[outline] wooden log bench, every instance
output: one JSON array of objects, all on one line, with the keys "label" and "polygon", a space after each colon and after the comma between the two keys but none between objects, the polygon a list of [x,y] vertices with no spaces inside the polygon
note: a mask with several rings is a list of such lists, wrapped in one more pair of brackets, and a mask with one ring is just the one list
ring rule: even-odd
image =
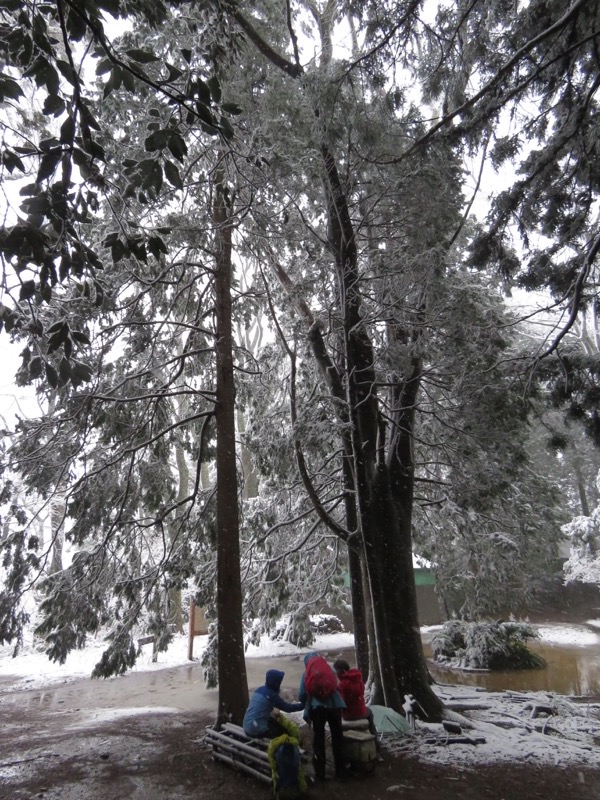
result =
[{"label": "wooden log bench", "polygon": [[267,749],[271,740],[266,738],[252,738],[247,736],[241,727],[230,723],[225,723],[219,732],[211,728],[207,728],[206,735],[207,742],[212,746],[212,755],[214,759],[252,776],[265,783],[271,784],[272,777],[270,764],[267,755]]},{"label": "wooden log bench", "polygon": [[[265,783],[271,784],[272,778],[271,766],[268,759],[267,750],[272,740],[268,738],[255,738],[247,736],[242,727],[231,723],[225,723],[219,732],[210,727],[206,729],[206,742],[212,746],[212,755],[214,759],[252,776]],[[300,757],[303,762],[307,761],[307,752],[300,747]]]}]

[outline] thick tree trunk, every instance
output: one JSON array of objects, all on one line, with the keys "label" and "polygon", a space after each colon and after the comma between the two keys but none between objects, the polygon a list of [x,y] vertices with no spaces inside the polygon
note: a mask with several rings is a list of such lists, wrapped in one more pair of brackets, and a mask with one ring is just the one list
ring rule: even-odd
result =
[{"label": "thick tree trunk", "polygon": [[64,531],[63,527],[65,514],[65,502],[61,495],[59,500],[56,496],[51,503],[51,518],[52,542],[52,556],[49,570],[49,574],[55,574],[63,570],[63,551]]},{"label": "thick tree trunk", "polygon": [[[185,457],[184,451],[180,441],[176,438],[175,449],[178,477],[178,494],[177,499],[179,503],[183,503],[189,492],[189,469]],[[169,624],[174,625],[177,632],[182,633],[184,628],[183,619],[183,613],[182,594],[181,589],[171,587],[168,594],[169,610]],[[169,526],[169,536],[171,544],[175,545],[179,531],[179,527],[182,523],[179,519]]]},{"label": "thick tree trunk", "polygon": [[[438,718],[441,705],[423,676],[427,675],[416,615],[416,608],[410,525],[412,505],[399,516],[390,487],[387,467],[378,460],[378,429],[379,415],[372,344],[362,317],[356,243],[346,195],[324,132],[321,152],[325,175],[325,189],[330,248],[334,256],[338,286],[340,311],[343,318],[346,362],[343,379],[346,383],[348,411],[352,440],[352,462],[355,498],[364,545],[365,559],[371,591],[375,635],[382,691],[388,705],[400,711],[403,692],[414,694],[433,720]],[[231,13],[248,37],[265,57],[291,77],[298,78],[302,73],[302,68],[279,55],[260,35],[237,9]],[[323,52],[321,67],[325,67],[332,54],[324,38],[333,18],[310,6],[322,30]],[[322,370],[327,358],[326,354],[316,352],[321,338],[308,334]],[[336,383],[326,371],[325,378],[333,397],[337,399]]]},{"label": "thick tree trunk", "polygon": [[239,409],[237,412],[237,421],[238,429],[241,439],[241,461],[243,477],[243,496],[244,500],[258,497],[259,483],[259,477],[254,465],[251,452],[245,444],[243,435],[246,431],[246,425],[244,413]]},{"label": "thick tree trunk", "polygon": [[235,395],[232,348],[231,292],[232,252],[232,229],[222,171],[218,170],[214,187],[215,195],[213,213],[215,232],[216,379],[216,401],[217,537],[217,658],[219,693],[217,726],[229,720],[240,725],[248,703],[248,694],[241,613],[242,601],[240,570],[240,555],[235,426]]},{"label": "thick tree trunk", "polygon": [[586,487],[581,468],[581,464],[579,458],[575,452],[573,455],[573,468],[576,478],[581,508],[581,515],[590,517],[590,508],[587,496]]},{"label": "thick tree trunk", "polygon": [[356,663],[363,676],[363,680],[367,681],[369,676],[369,646],[367,616],[367,604],[365,600],[362,561],[360,555],[354,547],[348,547],[348,556],[354,635]]},{"label": "thick tree trunk", "polygon": [[[419,630],[412,558],[411,522],[414,475],[412,460],[412,425],[403,439],[389,443],[396,464],[400,452],[402,469],[393,473],[402,477],[403,496],[392,497],[389,470],[382,457],[384,443],[379,440],[379,414],[372,343],[362,317],[356,245],[346,197],[330,147],[324,141],[322,148],[329,227],[329,241],[335,259],[339,294],[344,325],[347,391],[352,444],[355,490],[371,591],[374,627],[382,694],[386,705],[400,711],[404,694],[413,693],[432,721],[439,719],[442,705],[430,687]],[[413,415],[419,381],[410,383],[411,401],[406,407]]]}]

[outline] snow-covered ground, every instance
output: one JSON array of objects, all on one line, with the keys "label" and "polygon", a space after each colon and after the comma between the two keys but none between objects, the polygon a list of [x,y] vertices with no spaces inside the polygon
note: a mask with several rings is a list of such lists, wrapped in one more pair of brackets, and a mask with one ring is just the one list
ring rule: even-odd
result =
[{"label": "snow-covered ground", "polygon": [[[600,765],[600,704],[575,702],[553,692],[489,692],[477,688],[442,684],[435,687],[448,708],[447,715],[461,724],[463,734],[478,743],[455,743],[440,725],[418,721],[415,735],[391,739],[387,745],[393,749],[415,751],[421,760],[466,765],[480,763],[516,760],[539,763]],[[54,664],[30,645],[16,658],[11,658],[11,648],[0,647],[0,685],[4,691],[44,689],[88,677],[100,657],[103,646],[99,640],[78,653],[71,654],[64,665]],[[559,646],[597,648],[600,644],[600,620],[588,620],[585,625],[548,625],[538,626],[542,641]],[[146,647],[131,674],[189,666],[187,636],[176,636],[167,652],[159,654],[157,663],[152,663],[151,645]],[[259,646],[248,646],[247,659],[281,657],[301,656],[307,649],[301,650],[288,643],[264,639]],[[312,648],[335,654],[353,647],[353,636],[347,633],[319,635]],[[200,658],[207,637],[195,637],[194,658]],[[118,708],[110,711],[111,719],[118,715]],[[123,715],[137,713],[124,707]],[[138,709],[137,714],[157,708]],[[292,692],[295,686],[290,679],[289,688]],[[127,676],[110,680],[126,681]],[[98,714],[108,713],[99,708]],[[431,632],[423,630],[425,637]]]}]

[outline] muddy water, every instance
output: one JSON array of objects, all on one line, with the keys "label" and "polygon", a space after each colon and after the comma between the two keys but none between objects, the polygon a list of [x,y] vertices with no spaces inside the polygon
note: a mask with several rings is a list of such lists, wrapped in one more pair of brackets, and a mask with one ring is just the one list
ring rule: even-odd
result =
[{"label": "muddy water", "polygon": [[[30,709],[42,708],[65,713],[80,712],[88,716],[91,709],[153,709],[192,711],[211,711],[217,708],[218,691],[205,689],[201,664],[196,663],[150,672],[131,673],[104,681],[84,679],[35,690],[4,693],[0,682],[0,706],[13,702]],[[587,696],[600,696],[600,644],[597,637],[594,644],[575,646],[541,643],[535,643],[531,646],[547,660],[547,667],[539,670],[511,671],[488,673],[468,673],[443,668],[431,661],[428,637],[423,641],[432,676],[440,683],[469,685],[495,691],[548,691],[566,695]],[[262,683],[266,669],[276,667],[285,671],[283,693],[287,700],[294,701],[303,667],[303,659],[297,655],[271,658],[247,658],[248,682],[251,690]],[[330,651],[326,654],[331,661],[340,654],[353,663],[354,655],[352,650],[338,652]]]},{"label": "muddy water", "polygon": [[[216,689],[207,689],[204,683],[202,666],[197,662],[190,664],[148,672],[134,672],[105,680],[79,679],[43,689],[18,691],[2,697],[2,685],[0,680],[0,708],[4,703],[17,702],[22,706],[35,710],[40,707],[54,711],[88,711],[92,709],[117,709],[134,711],[138,709],[153,709],[191,711],[212,711],[217,708],[218,694]],[[288,700],[294,700],[303,668],[303,661],[297,656],[283,656],[275,660],[271,658],[251,658],[246,661],[248,682],[251,689],[263,684],[266,670],[275,666],[285,671],[283,693]]]},{"label": "muddy water", "polygon": [[[443,668],[433,662],[429,662],[431,673],[437,682],[481,687],[491,691],[545,691],[574,696],[600,696],[600,646],[569,646],[536,642],[529,647],[540,655],[548,662],[545,668],[534,670],[518,670],[483,673],[477,672],[464,672]],[[429,646],[425,643],[426,655],[430,656]]]}]

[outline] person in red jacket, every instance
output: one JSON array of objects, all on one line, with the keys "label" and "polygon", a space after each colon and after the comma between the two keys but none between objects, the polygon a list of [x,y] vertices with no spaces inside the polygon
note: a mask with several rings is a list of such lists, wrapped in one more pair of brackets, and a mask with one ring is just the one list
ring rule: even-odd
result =
[{"label": "person in red jacket", "polygon": [[374,723],[372,710],[366,705],[364,697],[365,686],[360,670],[356,668],[351,668],[347,661],[343,659],[336,659],[332,665],[338,677],[338,690],[347,707],[342,710],[342,719],[347,720],[354,720],[367,719],[370,734],[374,735],[378,751],[379,745],[378,733]]}]

